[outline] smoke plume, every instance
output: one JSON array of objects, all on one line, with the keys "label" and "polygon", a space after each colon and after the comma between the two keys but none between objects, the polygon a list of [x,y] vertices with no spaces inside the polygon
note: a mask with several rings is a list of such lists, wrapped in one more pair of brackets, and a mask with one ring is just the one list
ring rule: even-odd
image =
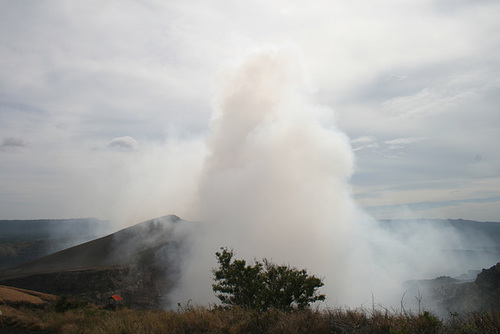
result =
[{"label": "smoke plume", "polygon": [[325,279],[326,286],[336,287],[338,299],[349,278],[349,255],[352,251],[353,229],[352,225],[354,205],[351,200],[348,180],[353,171],[353,155],[348,139],[324,114],[332,112],[314,103],[299,53],[292,48],[268,48],[249,55],[225,74],[225,82],[214,104],[214,114],[207,143],[207,153],[199,181],[196,219],[205,223],[205,235],[195,243],[196,247],[183,279],[181,290],[175,297],[200,301],[210,300],[210,270],[214,263],[214,253],[221,246],[233,247],[238,255],[249,259],[266,257],[276,262],[304,268]]},{"label": "smoke plume", "polygon": [[180,285],[170,298],[175,302],[191,301],[204,304],[215,301],[210,285],[212,281],[211,270],[216,265],[214,253],[222,246],[233,248],[238,258],[253,259],[267,258],[277,263],[303,268],[324,279],[328,306],[369,306],[374,300],[387,307],[400,304],[403,293],[401,283],[406,279],[434,277],[445,270],[449,272],[457,269],[454,263],[446,259],[439,249],[445,239],[450,249],[457,247],[459,239],[450,229],[436,230],[426,225],[410,226],[399,237],[380,226],[357,207],[351,197],[349,179],[354,169],[354,156],[347,137],[326,115],[333,113],[328,108],[316,104],[298,51],[291,47],[267,48],[251,53],[224,73],[220,90],[215,100],[210,132],[206,140],[206,155],[198,179],[198,195],[192,207],[194,212],[190,218],[203,223],[203,231],[193,242],[193,248],[185,264]]}]

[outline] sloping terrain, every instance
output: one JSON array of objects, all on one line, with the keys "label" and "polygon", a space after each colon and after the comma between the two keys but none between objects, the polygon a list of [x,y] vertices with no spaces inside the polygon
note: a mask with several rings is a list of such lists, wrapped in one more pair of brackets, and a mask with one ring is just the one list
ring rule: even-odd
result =
[{"label": "sloping terrain", "polygon": [[431,304],[434,312],[443,316],[456,313],[463,314],[470,312],[479,312],[495,310],[500,312],[500,262],[490,268],[481,270],[474,279],[466,279],[454,278],[443,276],[434,279],[424,280],[416,280],[405,282],[406,288],[410,295],[419,295],[426,302],[431,301]]},{"label": "sloping terrain", "polygon": [[[40,258],[8,269],[0,271],[0,284],[59,295],[66,294],[86,299],[97,304],[105,304],[109,296],[118,294],[125,298],[125,303],[136,308],[150,309],[176,302],[168,300],[168,294],[178,281],[182,262],[198,225],[182,220],[178,217],[172,215],[146,221],[120,231]],[[483,223],[459,220],[426,220],[425,224],[445,225],[457,233],[463,240],[461,249],[450,249],[450,256],[467,256],[468,263],[479,263],[483,261],[493,261],[487,267],[500,260],[500,223]],[[452,304],[452,299],[465,293],[461,289],[477,290],[482,284],[464,285],[475,280],[478,272],[470,271],[458,280],[446,276],[433,280],[408,282],[411,295],[417,296],[422,292],[425,296],[424,301],[431,298],[445,310]],[[379,225],[394,232],[394,237],[404,237],[409,233],[408,224],[414,224],[417,228],[420,221],[381,221]],[[464,273],[471,269],[481,269],[481,267],[464,267]],[[488,294],[483,293],[481,299]]]},{"label": "sloping terrain", "polygon": [[441,307],[452,312],[457,312],[461,313],[473,311],[479,311],[500,310],[500,262],[488,269],[483,269],[477,276],[474,282],[462,284],[454,284],[444,285],[434,289],[433,296]]},{"label": "sloping terrain", "polygon": [[25,263],[66,248],[74,246],[97,238],[108,234],[112,232],[112,224],[109,222],[91,218],[83,218],[81,219],[53,219],[31,220],[0,220],[0,269],[11,267]]},{"label": "sloping terrain", "polygon": [[40,305],[50,301],[54,301],[58,298],[53,295],[38,292],[29,290],[11,287],[5,286],[0,286],[0,304],[27,304]]},{"label": "sloping terrain", "polygon": [[110,295],[119,294],[125,298],[126,303],[138,308],[154,308],[166,302],[165,292],[174,286],[177,279],[182,252],[187,243],[188,234],[187,230],[193,227],[192,223],[186,222],[175,216],[166,216],[144,222],[122,230],[110,235],[46,256],[36,260],[4,271],[0,273],[0,282],[5,285],[24,288],[58,295],[67,294],[87,299],[98,304],[105,303]]}]

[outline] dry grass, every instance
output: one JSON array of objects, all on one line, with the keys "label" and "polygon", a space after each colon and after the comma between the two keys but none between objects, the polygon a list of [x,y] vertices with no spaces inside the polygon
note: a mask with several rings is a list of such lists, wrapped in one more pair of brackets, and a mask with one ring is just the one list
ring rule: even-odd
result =
[{"label": "dry grass", "polygon": [[26,303],[36,305],[40,305],[50,301],[55,301],[58,297],[51,295],[47,294],[24,289],[17,288],[4,286],[0,286],[0,304],[5,304]]},{"label": "dry grass", "polygon": [[259,312],[239,308],[205,307],[197,306],[184,308],[177,311],[141,311],[122,308],[115,311],[91,305],[84,306],[62,312],[56,312],[54,303],[49,303],[41,307],[34,307],[29,304],[16,306],[0,305],[7,323],[33,330],[46,330],[62,333],[174,333],[286,333],[292,334],[299,333],[465,333],[500,333],[500,312],[473,313],[461,316],[455,315],[444,321],[427,312],[423,312],[419,314],[345,309],[311,310],[288,312],[274,310]]},{"label": "dry grass", "polygon": [[0,285],[0,304],[27,303],[37,305],[43,304],[47,302],[52,302],[57,300],[57,296],[51,295],[45,293],[12,287],[8,286]]}]

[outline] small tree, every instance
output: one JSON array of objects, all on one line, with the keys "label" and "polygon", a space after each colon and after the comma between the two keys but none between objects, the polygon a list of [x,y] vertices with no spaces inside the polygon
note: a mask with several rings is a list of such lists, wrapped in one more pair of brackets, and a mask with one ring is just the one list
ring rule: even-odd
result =
[{"label": "small tree", "polygon": [[300,270],[286,265],[277,265],[265,259],[261,262],[257,261],[252,265],[247,265],[245,260],[233,259],[234,253],[226,248],[221,248],[221,252],[216,252],[219,268],[213,270],[215,283],[211,286],[222,303],[228,305],[236,305],[246,308],[254,309],[263,311],[272,308],[283,310],[302,309],[309,307],[311,303],[325,300],[324,294],[318,294],[317,290],[324,285],[320,278],[309,276],[304,269]]}]

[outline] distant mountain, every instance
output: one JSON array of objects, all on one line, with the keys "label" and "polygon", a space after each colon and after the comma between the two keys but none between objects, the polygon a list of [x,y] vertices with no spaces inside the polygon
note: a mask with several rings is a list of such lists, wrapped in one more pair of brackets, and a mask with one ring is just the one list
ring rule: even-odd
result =
[{"label": "distant mountain", "polygon": [[94,218],[84,218],[80,219],[54,219],[32,220],[0,220],[0,269],[6,268],[18,265],[55,252],[108,234],[112,232],[112,224],[108,221],[99,220]]},{"label": "distant mountain", "polygon": [[405,282],[408,294],[420,295],[424,302],[430,301],[434,312],[443,316],[449,316],[449,314],[488,311],[493,310],[500,311],[500,262],[488,269],[484,269],[478,273],[474,280],[467,279],[455,278],[444,276],[429,280],[416,280]]},{"label": "distant mountain", "polygon": [[482,222],[470,220],[458,219],[396,219],[394,220],[379,220],[378,222],[381,227],[395,231],[403,232],[407,229],[408,225],[417,225],[430,224],[436,228],[442,228],[451,227],[457,232],[461,239],[462,244],[472,248],[499,247],[500,245],[500,222]]},{"label": "distant mountain", "polygon": [[[86,299],[95,303],[106,303],[109,296],[119,294],[125,299],[125,303],[135,308],[150,309],[168,305],[168,295],[178,282],[181,268],[199,225],[192,222],[185,221],[174,215],[170,215],[146,221],[111,234],[23,263],[0,271],[0,284],[33,290],[58,295],[66,294]],[[415,230],[425,225],[437,228],[443,227],[461,241],[456,249],[445,249],[454,257],[463,257],[463,263],[473,263],[474,267],[464,265],[463,272],[468,272],[457,278],[442,278],[434,280],[407,282],[416,294],[426,286],[437,287],[450,284],[456,285],[475,281],[477,272],[469,270],[485,268],[500,261],[500,223],[485,223],[461,220],[392,220],[376,222],[380,227],[393,233],[395,238],[405,238]],[[25,240],[47,240],[50,244],[52,235],[40,229],[38,224],[33,222],[27,224],[26,230],[16,232],[23,224],[4,223],[6,234],[1,234],[3,239],[13,244],[14,239],[24,236]],[[91,229],[85,229],[89,223],[73,223],[61,227],[58,236],[71,237],[76,228],[63,230],[66,226],[75,227],[82,224],[81,236],[90,234]],[[447,297],[439,297],[443,305],[447,305]],[[432,289],[426,296],[435,295]],[[52,224],[64,224],[60,221]],[[487,267],[481,264],[489,263]]]},{"label": "distant mountain", "polygon": [[481,269],[492,265],[500,261],[500,222],[480,222],[476,221],[459,219],[455,220],[451,219],[418,219],[416,220],[406,219],[400,220],[381,220],[377,222],[379,226],[393,234],[395,238],[402,240],[411,239],[411,234],[417,231],[421,231],[423,227],[430,231],[434,231],[439,232],[449,240],[453,239],[459,241],[452,247],[446,243],[439,245],[441,252],[449,253],[450,257],[454,258],[456,262],[462,264],[464,272],[473,269]]},{"label": "distant mountain", "polygon": [[[429,309],[438,314],[445,317],[455,312],[462,313],[473,311],[492,310],[500,310],[500,222],[482,222],[460,219],[456,220],[421,219],[417,220],[383,220],[378,222],[379,226],[394,234],[395,238],[411,238],[411,233],[417,229],[425,228],[429,231],[438,231],[447,238],[459,242],[438,245],[440,252],[449,255],[450,260],[460,264],[464,273],[456,277],[442,276],[432,279],[411,280],[403,283],[408,298],[407,306],[416,309],[422,307]],[[454,248],[450,248],[450,244],[455,244]]]},{"label": "distant mountain", "polygon": [[172,288],[177,281],[183,254],[195,224],[171,215],[150,220],[119,231],[110,235],[69,248],[13,268],[0,272],[0,284],[34,290],[58,295],[67,294],[88,299],[97,303],[106,302],[107,297],[117,293],[123,296],[128,304],[140,308],[155,308],[167,302],[165,292]]}]

